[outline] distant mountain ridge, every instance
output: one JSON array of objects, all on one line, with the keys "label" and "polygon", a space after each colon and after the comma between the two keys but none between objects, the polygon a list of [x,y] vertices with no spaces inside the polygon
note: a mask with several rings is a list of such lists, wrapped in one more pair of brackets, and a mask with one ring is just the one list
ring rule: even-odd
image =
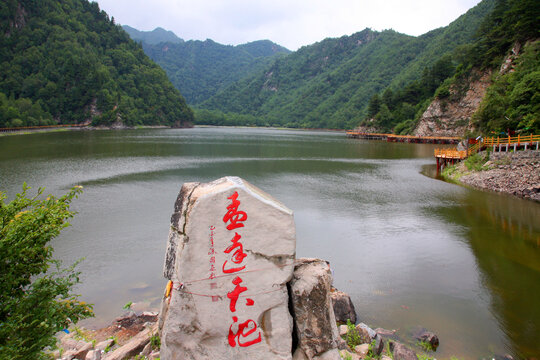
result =
[{"label": "distant mountain ridge", "polygon": [[[189,104],[196,105],[206,100],[231,84],[262,69],[275,59],[290,53],[287,49],[268,40],[261,40],[235,46],[229,45],[223,45],[208,39],[204,41],[194,40],[184,41],[171,32],[158,28],[149,32],[139,31],[125,25],[123,26],[134,40],[141,41],[145,53],[163,68],[174,85],[183,95]],[[166,40],[173,35],[176,41]]]},{"label": "distant mountain ridge", "polygon": [[[471,42],[480,23],[493,7],[495,0],[484,0],[446,27],[437,29],[417,37],[401,34],[391,30],[379,32],[367,29],[352,35],[329,39],[301,48],[285,57],[276,59],[264,69],[225,88],[198,106],[203,109],[226,113],[239,113],[250,117],[258,123],[280,126],[312,128],[353,128],[367,115],[369,98],[390,86],[396,88],[421,77],[423,73],[445,55],[455,54],[456,49]],[[205,123],[204,118],[196,120]]]},{"label": "distant mountain ridge", "polygon": [[141,31],[127,25],[122,25],[122,28],[129,34],[132,39],[136,41],[141,41],[153,45],[158,44],[163,42],[176,43],[183,43],[184,41],[171,31],[166,30],[160,27],[158,27],[151,31]]}]

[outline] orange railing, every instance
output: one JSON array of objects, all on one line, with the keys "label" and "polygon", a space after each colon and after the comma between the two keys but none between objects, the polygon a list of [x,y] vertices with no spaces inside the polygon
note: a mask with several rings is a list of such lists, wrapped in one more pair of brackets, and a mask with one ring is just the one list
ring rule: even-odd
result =
[{"label": "orange railing", "polygon": [[505,145],[517,145],[515,146],[540,142],[540,135],[534,135],[523,135],[511,136],[504,138],[496,137],[498,138],[490,137],[486,138],[469,147],[467,150],[457,150],[456,148],[438,149],[434,150],[435,157],[453,159],[458,159],[462,160],[486,147]]},{"label": "orange railing", "polygon": [[540,142],[540,135],[534,135],[523,135],[511,136],[503,138],[497,137],[498,138],[493,137],[485,138],[483,141],[485,146],[501,145],[512,144],[519,144],[535,142]]},{"label": "orange railing", "polygon": [[465,159],[467,156],[467,151],[465,150],[457,150],[456,148],[453,148],[449,149],[435,149],[435,157],[451,159]]}]

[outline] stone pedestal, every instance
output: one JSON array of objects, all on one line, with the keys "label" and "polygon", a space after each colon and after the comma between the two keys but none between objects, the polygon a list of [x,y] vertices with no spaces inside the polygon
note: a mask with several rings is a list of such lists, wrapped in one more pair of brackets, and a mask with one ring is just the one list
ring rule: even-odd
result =
[{"label": "stone pedestal", "polygon": [[295,229],[292,211],[266,193],[237,177],[225,177],[210,183],[188,183],[184,184],[177,199],[171,221],[171,225],[163,275],[172,282],[164,297],[160,316],[161,358],[169,360],[182,359],[239,359],[260,360],[291,359],[292,333],[292,320],[288,307],[287,283],[292,277],[295,255]]}]

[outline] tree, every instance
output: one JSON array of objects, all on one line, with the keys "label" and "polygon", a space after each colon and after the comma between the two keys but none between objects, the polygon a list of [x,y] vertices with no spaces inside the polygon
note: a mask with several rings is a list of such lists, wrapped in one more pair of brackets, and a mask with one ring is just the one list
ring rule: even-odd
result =
[{"label": "tree", "polygon": [[40,200],[44,189],[40,188],[34,197],[27,197],[27,193],[30,188],[24,183],[22,193],[16,195],[15,199],[9,203],[5,204],[6,195],[0,191],[0,271],[2,278],[0,285],[0,359],[38,359],[46,346],[54,346],[56,342],[55,334],[68,327],[70,322],[75,323],[79,320],[93,315],[91,306],[78,300],[78,296],[71,293],[72,287],[79,282],[78,273],[74,271],[74,266],[66,269],[60,269],[60,263],[52,258],[52,248],[48,243],[59,234],[61,230],[70,225],[65,221],[75,214],[69,210],[70,203],[82,191],[80,187],[75,187],[59,199],[52,196]]}]

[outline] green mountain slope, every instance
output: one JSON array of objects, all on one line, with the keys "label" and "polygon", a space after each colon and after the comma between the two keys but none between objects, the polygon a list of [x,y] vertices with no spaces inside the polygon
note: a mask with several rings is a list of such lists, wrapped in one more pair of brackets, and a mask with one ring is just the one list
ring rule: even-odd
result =
[{"label": "green mountain slope", "polygon": [[0,127],[45,125],[53,123],[78,123],[90,121],[97,125],[122,124],[130,126],[140,124],[154,124],[184,126],[193,120],[193,114],[178,91],[171,84],[163,71],[145,55],[140,45],[136,43],[100,9],[97,3],[84,0],[67,0],[60,2],[52,0],[7,0],[0,3]]},{"label": "green mountain slope", "polygon": [[156,44],[148,43],[141,36],[144,52],[163,68],[174,85],[185,97],[188,103],[195,105],[209,98],[231,84],[250,74],[261,70],[277,57],[290,53],[290,51],[267,40],[257,41],[237,46],[223,45],[210,40],[202,41],[189,41],[178,43],[169,42]]},{"label": "green mountain slope", "polygon": [[140,42],[144,42],[148,44],[158,44],[163,42],[176,43],[182,43],[185,41],[178,37],[172,32],[159,27],[151,31],[140,31],[134,28],[127,25],[122,25],[122,27],[130,36],[134,40]]},{"label": "green mountain slope", "polygon": [[[393,131],[397,133],[411,133],[414,129],[418,130],[418,122],[433,117],[433,108],[423,117],[424,111],[430,103],[440,107],[441,111],[436,116],[436,124],[444,120],[443,128],[452,131],[465,126],[464,130],[473,127],[485,133],[491,132],[498,133],[509,130],[538,131],[540,126],[538,120],[540,114],[539,61],[539,47],[537,39],[540,38],[540,8],[534,0],[497,0],[489,14],[483,18],[470,42],[445,55],[423,72],[421,77],[402,86],[395,86],[393,91],[389,88],[370,99],[367,116],[361,124],[379,131]],[[483,75],[493,73],[487,93],[477,113],[473,115],[474,124],[468,124],[471,116],[476,109],[467,109],[470,99],[462,103],[464,97],[479,97],[478,101],[482,100],[483,92],[478,82]],[[511,51],[513,55],[505,60],[506,71],[500,71],[503,60]],[[468,95],[469,89],[476,87],[478,89]]]},{"label": "green mountain slope", "polygon": [[[495,68],[493,81],[477,112],[473,116],[473,121],[476,128],[485,134],[498,135],[509,130],[524,133],[540,134],[540,6],[536,0],[498,0],[495,9],[482,25],[478,40],[469,52],[468,61],[463,63],[462,68],[468,69],[481,66]],[[459,79],[458,74],[453,79]],[[500,66],[503,61],[505,66]]]},{"label": "green mountain slope", "polygon": [[445,28],[438,29],[418,37],[409,36],[390,31],[377,32],[367,29],[355,34],[337,39],[328,39],[302,48],[286,57],[278,59],[266,69],[253,76],[242,80],[219,92],[213,97],[198,106],[204,109],[233,113],[247,114],[257,118],[262,117],[268,124],[298,127],[337,128],[352,128],[366,116],[369,98],[391,85],[396,87],[421,77],[425,68],[433,65],[445,55],[471,40],[480,22],[493,6],[494,0],[485,0]]}]

